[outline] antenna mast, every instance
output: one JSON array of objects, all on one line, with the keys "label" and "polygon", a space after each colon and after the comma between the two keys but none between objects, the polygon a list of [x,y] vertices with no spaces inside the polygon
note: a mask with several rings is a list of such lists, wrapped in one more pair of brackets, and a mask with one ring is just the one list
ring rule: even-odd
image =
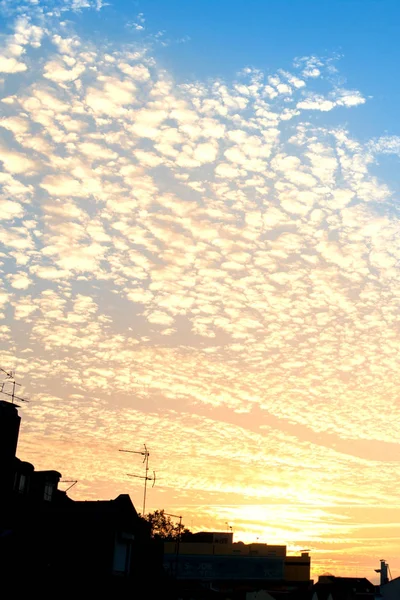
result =
[{"label": "antenna mast", "polygon": [[153,476],[151,477],[148,476],[149,468],[149,458],[150,454],[145,443],[144,446],[144,451],[140,451],[124,450],[122,449],[118,451],[122,452],[133,453],[139,454],[143,456],[143,462],[145,465],[145,475],[141,476],[127,473],[128,476],[137,478],[144,479],[144,486],[143,507],[143,517],[145,514],[145,510],[147,490],[147,481],[152,481],[153,483],[152,488],[155,485],[156,477],[155,471],[153,471]]}]

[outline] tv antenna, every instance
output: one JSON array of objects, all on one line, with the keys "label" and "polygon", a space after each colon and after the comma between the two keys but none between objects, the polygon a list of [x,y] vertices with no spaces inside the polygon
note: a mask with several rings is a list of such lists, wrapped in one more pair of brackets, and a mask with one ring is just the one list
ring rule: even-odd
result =
[{"label": "tv antenna", "polygon": [[[20,397],[15,394],[16,386],[21,387],[21,385],[15,381],[14,372],[12,371],[7,371],[0,367],[0,372],[4,373],[6,377],[0,384],[0,393],[12,398],[11,399],[11,403],[14,404],[14,400],[18,400],[22,402],[28,402],[28,400],[24,398]],[[7,386],[11,385],[11,391]]]},{"label": "tv antenna", "polygon": [[60,483],[71,483],[71,485],[65,490],[64,491],[65,493],[69,491],[72,487],[78,483],[78,480],[61,480]]},{"label": "tv antenna", "polygon": [[145,475],[143,476],[128,473],[127,475],[131,477],[139,478],[144,480],[144,486],[143,507],[143,517],[145,514],[145,510],[147,490],[147,481],[153,481],[152,487],[154,487],[156,480],[156,474],[153,470],[153,476],[148,476],[149,468],[148,463],[150,454],[145,443],[144,446],[144,451],[138,451],[126,450],[122,449],[118,451],[122,452],[133,453],[139,454],[143,456],[143,462],[145,465]]}]

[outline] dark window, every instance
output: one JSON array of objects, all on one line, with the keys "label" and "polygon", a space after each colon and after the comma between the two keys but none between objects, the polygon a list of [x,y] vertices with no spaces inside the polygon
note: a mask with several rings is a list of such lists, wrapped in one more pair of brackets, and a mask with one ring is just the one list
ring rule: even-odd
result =
[{"label": "dark window", "polygon": [[25,492],[26,486],[26,476],[23,474],[21,474],[19,478],[18,491],[21,495],[22,494]]},{"label": "dark window", "polygon": [[54,486],[54,484],[52,483],[47,482],[45,485],[44,492],[44,500],[47,501],[51,501],[53,496]]}]

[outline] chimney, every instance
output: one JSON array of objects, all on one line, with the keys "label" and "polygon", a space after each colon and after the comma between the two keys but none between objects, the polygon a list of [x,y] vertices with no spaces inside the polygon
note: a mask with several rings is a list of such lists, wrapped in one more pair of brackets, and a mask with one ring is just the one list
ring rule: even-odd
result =
[{"label": "chimney", "polygon": [[380,573],[380,586],[382,586],[388,583],[389,582],[388,575],[388,563],[384,562],[386,561],[382,559],[380,561],[381,568],[379,569],[375,569],[375,572]]},{"label": "chimney", "polygon": [[17,448],[20,424],[21,419],[18,413],[16,405],[6,401],[0,401],[0,451],[1,463],[12,461],[15,457]]},{"label": "chimney", "polygon": [[13,484],[15,460],[21,419],[18,413],[16,405],[6,401],[0,401],[0,500],[4,500],[6,495],[12,490]]},{"label": "chimney", "polygon": [[381,559],[380,561],[381,565],[380,572],[380,585],[384,585],[388,583],[389,579],[388,578],[388,565],[385,561]]}]

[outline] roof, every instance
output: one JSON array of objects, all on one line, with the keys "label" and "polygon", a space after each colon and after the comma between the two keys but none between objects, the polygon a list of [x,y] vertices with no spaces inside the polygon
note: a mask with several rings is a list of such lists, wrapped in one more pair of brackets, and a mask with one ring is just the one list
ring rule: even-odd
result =
[{"label": "roof", "polygon": [[332,600],[343,600],[346,598],[356,597],[361,600],[375,597],[375,587],[368,579],[364,578],[321,576],[313,588],[313,592],[317,594],[318,600],[327,600],[331,594]]},{"label": "roof", "polygon": [[120,494],[117,498],[108,500],[84,501],[73,501],[73,510],[80,512],[104,512],[113,513],[122,511],[133,512],[137,517],[137,512],[128,494]]}]

